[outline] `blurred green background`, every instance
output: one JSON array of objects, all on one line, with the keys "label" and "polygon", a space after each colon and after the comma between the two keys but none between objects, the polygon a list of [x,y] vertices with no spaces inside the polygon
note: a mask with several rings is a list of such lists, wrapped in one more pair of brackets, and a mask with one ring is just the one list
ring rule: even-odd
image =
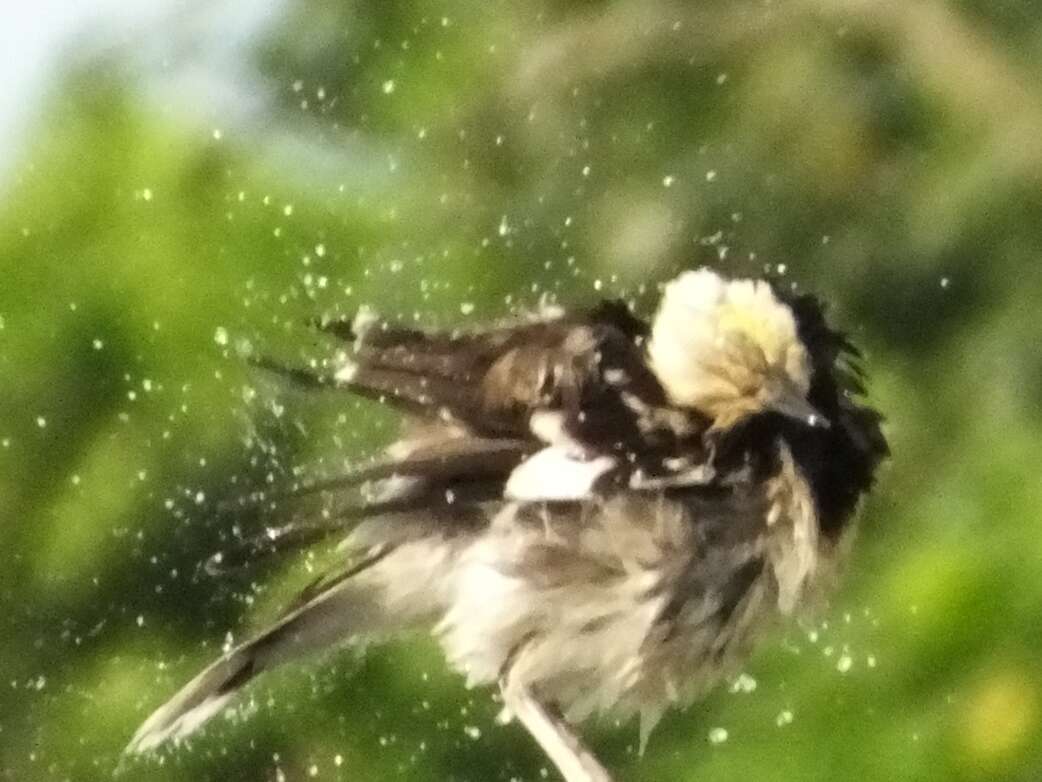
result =
[{"label": "blurred green background", "polygon": [[1032,0],[872,0],[532,2],[314,0],[309,2],[106,3],[106,11],[62,38],[54,79],[22,95],[22,133],[5,141],[0,227],[0,780],[535,780],[554,775],[518,726],[498,727],[489,692],[467,692],[428,639],[409,640],[363,656],[349,651],[263,677],[231,719],[218,719],[187,746],[150,760],[120,761],[120,751],[140,721],[227,643],[264,623],[318,564],[313,558],[208,576],[200,564],[236,531],[263,519],[231,518],[218,506],[252,486],[334,470],[388,442],[394,423],[380,408],[337,398],[303,396],[247,369],[240,355],[251,349],[299,361],[322,351],[306,321],[369,305],[404,320],[477,323],[550,298],[573,303],[621,294],[648,310],[661,280],[703,263],[737,275],[772,269],[823,295],[868,356],[874,402],[886,413],[894,456],[868,506],[843,590],[813,626],[792,628],[750,661],[746,677],[686,712],[669,714],[639,759],[635,724],[589,724],[586,734],[622,780],[1036,780],[1042,777],[1042,328],[1042,3]]}]

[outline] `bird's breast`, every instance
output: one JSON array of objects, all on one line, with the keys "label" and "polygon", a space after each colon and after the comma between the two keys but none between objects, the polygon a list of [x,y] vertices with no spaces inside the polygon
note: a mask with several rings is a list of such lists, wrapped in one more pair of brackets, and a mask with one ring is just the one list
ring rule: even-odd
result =
[{"label": "bird's breast", "polygon": [[512,503],[504,506],[455,562],[449,603],[436,631],[451,661],[474,684],[493,683],[508,666],[536,690],[549,694],[572,718],[580,719],[595,711],[653,714],[673,702],[691,700],[738,667],[769,618],[791,611],[814,568],[812,506],[797,470],[789,463],[755,496],[688,500],[663,493],[625,492],[599,503]]}]

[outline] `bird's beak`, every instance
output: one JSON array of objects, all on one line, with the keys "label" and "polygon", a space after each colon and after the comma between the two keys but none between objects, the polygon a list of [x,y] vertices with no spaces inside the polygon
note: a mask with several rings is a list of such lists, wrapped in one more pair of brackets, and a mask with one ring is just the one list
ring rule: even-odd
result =
[{"label": "bird's beak", "polygon": [[788,379],[773,382],[766,405],[767,409],[798,421],[808,426],[818,428],[829,428],[831,424],[829,420],[807,400],[805,396],[797,386]]}]

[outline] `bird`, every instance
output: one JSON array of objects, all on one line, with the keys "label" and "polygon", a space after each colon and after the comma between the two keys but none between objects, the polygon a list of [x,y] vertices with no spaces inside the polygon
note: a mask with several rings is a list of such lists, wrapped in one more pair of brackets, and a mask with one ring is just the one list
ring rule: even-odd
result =
[{"label": "bird", "polygon": [[344,565],[311,585],[270,627],[218,658],[146,719],[128,744],[128,753],[148,752],[192,734],[261,672],[328,647],[379,641],[416,630],[430,632],[468,685],[498,688],[505,720],[517,719],[568,782],[609,782],[614,778],[579,736],[579,723],[597,713],[640,719],[641,747],[667,708],[692,704],[725,678],[735,675],[766,630],[812,605],[832,586],[858,511],[889,452],[881,414],[867,405],[862,353],[828,322],[822,301],[776,279],[732,278],[705,267],[687,270],[663,285],[653,317],[644,320],[618,299],[572,310],[555,307],[485,328],[438,330],[402,327],[363,310],[356,318],[318,324],[336,346],[326,359],[300,369],[261,358],[256,362],[305,389],[375,399],[401,413],[402,431],[384,455],[341,475],[297,487],[285,497],[315,494],[340,503],[324,524],[280,527],[264,539],[303,547],[331,530],[343,536]]}]

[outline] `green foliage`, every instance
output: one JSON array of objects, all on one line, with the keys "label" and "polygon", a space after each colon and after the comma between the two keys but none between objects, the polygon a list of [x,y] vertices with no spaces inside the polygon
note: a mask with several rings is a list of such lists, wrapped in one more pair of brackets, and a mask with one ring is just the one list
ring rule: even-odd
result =
[{"label": "green foliage", "polygon": [[[683,267],[708,263],[738,275],[784,264],[792,281],[821,293],[867,354],[874,400],[886,413],[895,456],[867,510],[844,588],[811,636],[796,628],[751,661],[755,693],[719,691],[689,713],[669,715],[638,759],[634,725],[590,725],[598,748],[623,779],[898,780],[1036,780],[1042,771],[1042,537],[1039,526],[1042,377],[1037,321],[1042,292],[1042,85],[1042,26],[1030,2],[894,3],[445,2],[292,4],[240,53],[239,106],[195,102],[168,74],[193,65],[185,53],[157,73],[127,48],[85,60],[51,97],[0,211],[0,779],[139,779],[538,779],[545,762],[518,728],[497,726],[489,694],[465,691],[429,640],[414,638],[361,658],[348,652],[265,677],[250,690],[242,719],[217,721],[188,746],[151,761],[120,761],[120,751],[140,720],[219,649],[229,631],[241,638],[308,579],[311,560],[212,577],[200,565],[229,539],[235,523],[221,502],[300,469],[330,472],[388,442],[394,421],[376,406],[296,395],[246,367],[249,349],[301,361],[327,348],[306,326],[313,317],[352,313],[360,304],[429,324],[490,319],[548,296],[567,302],[620,294],[647,308],[658,283]],[[195,29],[183,19],[171,23],[170,37]]]}]

